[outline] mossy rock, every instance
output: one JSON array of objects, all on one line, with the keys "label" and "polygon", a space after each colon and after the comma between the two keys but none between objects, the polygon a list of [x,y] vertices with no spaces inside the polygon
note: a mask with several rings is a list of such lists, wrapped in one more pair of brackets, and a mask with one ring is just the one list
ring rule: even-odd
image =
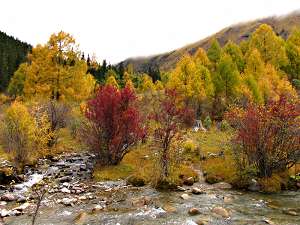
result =
[{"label": "mossy rock", "polygon": [[207,174],[205,178],[205,181],[210,184],[213,184],[217,183],[222,182],[225,180],[220,177],[216,175],[208,174]]},{"label": "mossy rock", "polygon": [[180,185],[181,184],[177,182],[179,181],[173,181],[169,179],[161,179],[163,180],[159,180],[156,185],[156,188],[162,190],[176,190],[178,185],[179,187]]},{"label": "mossy rock", "polygon": [[140,187],[145,185],[146,184],[146,180],[142,177],[137,175],[133,175],[131,176],[127,179],[127,183],[132,185],[136,187]]}]

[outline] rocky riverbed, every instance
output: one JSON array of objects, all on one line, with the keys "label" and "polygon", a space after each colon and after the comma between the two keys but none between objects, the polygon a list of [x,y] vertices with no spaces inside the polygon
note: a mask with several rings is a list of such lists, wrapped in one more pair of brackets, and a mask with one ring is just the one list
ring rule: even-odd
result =
[{"label": "rocky riverbed", "polygon": [[285,192],[274,195],[265,195],[253,192],[241,192],[232,190],[229,184],[221,183],[210,185],[201,180],[192,186],[184,186],[173,192],[160,192],[148,186],[142,187],[128,186],[124,180],[103,182],[95,182],[91,179],[94,162],[94,155],[87,153],[78,154],[67,154],[49,159],[40,159],[36,167],[28,167],[21,183],[8,186],[3,186],[1,191],[0,212],[2,224],[21,225],[31,224],[32,215],[36,205],[36,194],[31,190],[31,186],[42,179],[49,179],[48,191],[41,205],[36,224],[42,225],[58,224],[62,225],[73,224],[146,224],[248,224],[264,224],[293,225],[300,224],[300,192]]}]

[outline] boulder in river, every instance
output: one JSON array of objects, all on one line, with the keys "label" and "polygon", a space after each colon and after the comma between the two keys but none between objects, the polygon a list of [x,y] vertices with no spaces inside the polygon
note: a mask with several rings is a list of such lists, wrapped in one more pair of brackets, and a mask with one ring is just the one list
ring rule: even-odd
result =
[{"label": "boulder in river", "polygon": [[177,210],[175,207],[169,204],[167,204],[163,206],[162,209],[169,213],[175,213]]},{"label": "boulder in river", "polygon": [[230,216],[229,212],[224,208],[222,207],[214,207],[212,210],[212,212],[225,218],[229,218]]},{"label": "boulder in river", "polygon": [[192,216],[198,215],[201,214],[200,210],[198,208],[194,208],[194,207],[190,209],[189,208],[188,214]]},{"label": "boulder in river", "polygon": [[201,194],[205,194],[205,190],[204,192],[202,189],[195,187],[193,188],[192,189],[192,193],[197,195]]},{"label": "boulder in river", "polygon": [[1,196],[1,198],[2,201],[15,201],[16,200],[16,196],[14,194],[10,193],[7,193]]},{"label": "boulder in river", "polygon": [[193,177],[189,177],[185,179],[184,180],[183,182],[185,185],[192,186],[194,183],[195,182]]},{"label": "boulder in river", "polygon": [[257,192],[261,190],[261,186],[259,184],[255,179],[251,179],[251,181],[248,187],[249,192],[250,191]]},{"label": "boulder in river", "polygon": [[93,207],[92,212],[95,212],[100,211],[104,209],[104,207],[100,205],[97,205]]}]

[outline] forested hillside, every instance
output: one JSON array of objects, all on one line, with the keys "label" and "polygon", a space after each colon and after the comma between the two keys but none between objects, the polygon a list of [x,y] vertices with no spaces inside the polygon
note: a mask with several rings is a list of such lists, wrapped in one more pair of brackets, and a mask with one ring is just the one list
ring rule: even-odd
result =
[{"label": "forested hillside", "polygon": [[148,72],[149,68],[158,68],[162,71],[167,71],[174,68],[176,64],[184,54],[194,54],[198,48],[208,49],[213,39],[217,39],[221,46],[223,46],[230,40],[237,44],[244,40],[248,40],[252,33],[262,24],[267,24],[271,26],[275,33],[285,39],[287,38],[294,28],[300,25],[300,12],[296,12],[283,17],[270,17],[256,20],[251,22],[243,23],[235,25],[225,28],[213,35],[199,41],[169,52],[153,56],[145,57],[130,58],[122,62],[125,66],[129,64],[132,64],[135,71],[138,72]]},{"label": "forested hillside", "polygon": [[20,64],[20,63],[24,62],[28,53],[32,47],[32,46],[15,38],[11,36],[9,36],[5,33],[0,31],[0,90],[3,91],[8,87],[9,81],[13,74],[17,69]]}]

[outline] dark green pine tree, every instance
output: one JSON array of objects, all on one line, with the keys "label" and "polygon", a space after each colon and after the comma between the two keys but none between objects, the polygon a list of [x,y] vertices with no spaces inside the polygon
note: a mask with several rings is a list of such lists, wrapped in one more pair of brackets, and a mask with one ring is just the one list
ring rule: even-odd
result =
[{"label": "dark green pine tree", "polygon": [[7,35],[6,33],[0,31],[0,91],[5,91],[8,85],[10,80],[14,73],[18,68],[20,64],[26,60],[27,55],[30,51],[32,47],[32,46],[19,40]]}]

